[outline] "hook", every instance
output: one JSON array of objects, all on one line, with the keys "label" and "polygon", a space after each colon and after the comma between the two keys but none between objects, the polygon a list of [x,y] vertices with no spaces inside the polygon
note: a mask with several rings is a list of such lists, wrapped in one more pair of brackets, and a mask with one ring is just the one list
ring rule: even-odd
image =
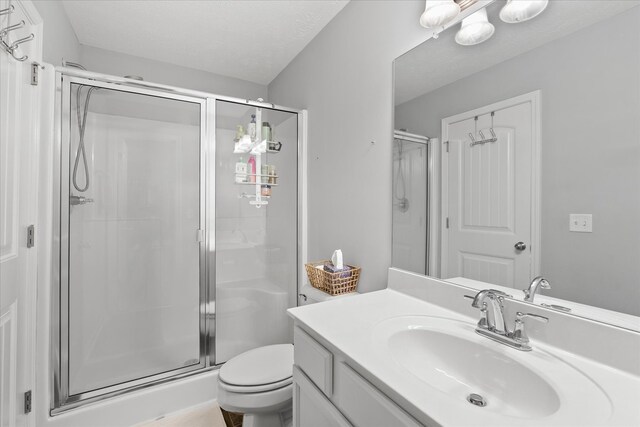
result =
[{"label": "hook", "polygon": [[35,36],[32,32],[30,35],[20,39],[13,42],[10,48],[13,50],[14,50],[21,44],[34,39]]},{"label": "hook", "polygon": [[3,38],[8,32],[21,28],[25,26],[25,21],[21,20],[19,23],[9,26],[4,29],[0,30],[0,38]]},{"label": "hook", "polygon": [[468,134],[472,142],[473,145],[476,141],[472,133],[470,133]]},{"label": "hook", "polygon": [[0,16],[7,15],[8,15],[14,12],[14,8],[15,9],[13,5],[11,5],[7,8],[3,9],[0,10]]},{"label": "hook", "polygon": [[482,131],[480,129],[479,134],[480,134],[481,140],[485,140],[486,139]]},{"label": "hook", "polygon": [[26,55],[21,56],[23,57],[17,57],[15,53],[16,51],[14,50],[10,50],[10,52],[13,58],[21,62],[22,62],[28,59],[28,56]]},{"label": "hook", "polygon": [[490,130],[490,132],[492,136],[492,138],[496,139],[497,137],[494,131],[493,127],[491,127]]},{"label": "hook", "polygon": [[26,61],[24,60],[28,59],[28,55],[24,55],[21,57],[17,57],[16,54],[17,49],[19,46],[21,44],[34,39],[35,35],[32,33],[28,36],[15,41],[8,49],[11,54],[13,58],[21,62]]}]

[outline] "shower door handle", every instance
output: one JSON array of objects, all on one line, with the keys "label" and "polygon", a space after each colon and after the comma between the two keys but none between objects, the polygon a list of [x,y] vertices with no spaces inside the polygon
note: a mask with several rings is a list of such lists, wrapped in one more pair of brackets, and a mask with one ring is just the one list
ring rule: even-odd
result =
[{"label": "shower door handle", "polygon": [[94,200],[93,199],[82,196],[71,195],[69,198],[69,203],[71,206],[78,205],[83,205],[85,204],[94,202]]}]

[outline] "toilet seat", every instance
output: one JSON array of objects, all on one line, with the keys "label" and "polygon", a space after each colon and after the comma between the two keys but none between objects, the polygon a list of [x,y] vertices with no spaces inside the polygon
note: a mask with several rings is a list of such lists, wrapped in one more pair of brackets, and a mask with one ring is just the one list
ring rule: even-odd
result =
[{"label": "toilet seat", "polygon": [[219,383],[220,387],[228,391],[236,393],[255,393],[276,390],[289,385],[293,383],[292,376],[283,380],[277,382],[266,384],[250,386],[240,386],[226,383],[219,378]]},{"label": "toilet seat", "polygon": [[219,378],[220,386],[226,390],[238,393],[253,393],[274,390],[284,387],[292,383],[293,349],[293,344],[280,344],[262,347],[250,350],[235,357],[224,364],[220,369]]}]

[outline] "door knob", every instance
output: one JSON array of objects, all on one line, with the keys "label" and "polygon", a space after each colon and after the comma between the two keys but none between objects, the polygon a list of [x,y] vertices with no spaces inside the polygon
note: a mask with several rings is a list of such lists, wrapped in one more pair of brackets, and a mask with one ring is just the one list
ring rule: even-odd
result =
[{"label": "door knob", "polygon": [[520,241],[521,242],[517,242],[514,246],[516,250],[521,251],[525,250],[526,249],[526,245],[525,243]]}]

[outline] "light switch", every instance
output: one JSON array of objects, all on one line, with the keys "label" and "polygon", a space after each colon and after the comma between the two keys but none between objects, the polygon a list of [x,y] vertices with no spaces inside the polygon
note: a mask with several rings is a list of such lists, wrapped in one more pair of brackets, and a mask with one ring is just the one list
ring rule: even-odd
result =
[{"label": "light switch", "polygon": [[592,214],[570,214],[570,232],[583,232],[592,233]]}]

